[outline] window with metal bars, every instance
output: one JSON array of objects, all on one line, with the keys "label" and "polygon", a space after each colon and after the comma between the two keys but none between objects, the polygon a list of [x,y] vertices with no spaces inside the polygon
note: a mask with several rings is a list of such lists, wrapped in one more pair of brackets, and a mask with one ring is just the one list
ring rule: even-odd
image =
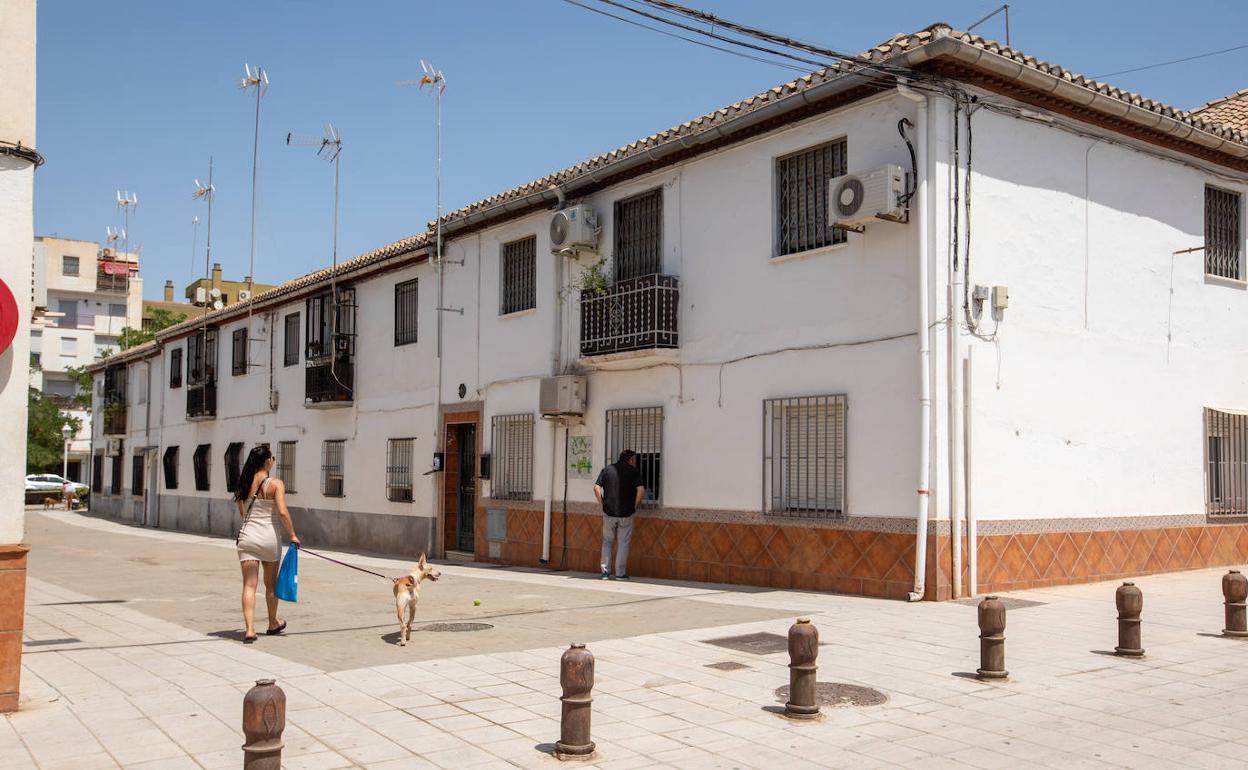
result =
[{"label": "window with metal bars", "polygon": [[497,415],[492,418],[491,496],[497,499],[532,500],[534,419],[532,414],[515,414],[511,415]]},{"label": "window with metal bars", "polygon": [[662,406],[606,410],[606,421],[605,464],[615,463],[623,450],[631,450],[637,454],[637,468],[646,491],[640,507],[656,508],[662,500],[662,443],[663,411]]},{"label": "window with metal bars", "polygon": [[846,232],[832,228],[828,213],[828,188],[830,179],[847,173],[847,140],[841,139],[779,158],[775,164],[777,213],[776,218],[776,255],[783,256],[846,242]]},{"label": "window with metal bars", "polygon": [[1248,515],[1248,413],[1233,413],[1211,409],[1205,409],[1207,508],[1208,515]]},{"label": "window with metal bars", "polygon": [[662,187],[614,202],[614,249],[613,253],[614,279],[617,282],[662,272]]},{"label": "window with metal bars", "polygon": [[208,491],[210,487],[210,455],[211,445],[207,444],[197,446],[193,455],[193,468],[195,485],[196,491]]},{"label": "window with metal bars", "polygon": [[764,401],[764,439],[763,452],[764,510],[770,514],[822,517],[840,515],[845,512],[845,473],[846,397],[842,395],[771,399]]},{"label": "window with metal bars", "polygon": [[182,384],[183,372],[183,351],[181,347],[171,350],[170,357],[170,376],[169,387],[172,389],[180,388]]},{"label": "window with metal bars", "polygon": [[124,455],[119,447],[118,453],[110,458],[111,468],[111,480],[110,493],[113,495],[121,495],[123,491],[123,479]]},{"label": "window with metal bars", "polygon": [[300,313],[296,312],[288,314],[284,317],[284,356],[283,361],[285,367],[299,364],[300,332]]},{"label": "window with metal bars", "polygon": [[319,360],[324,359],[335,353],[341,357],[353,357],[355,350],[355,291],[353,287],[338,287],[338,303],[332,302],[330,292],[308,298],[305,304],[305,359]]},{"label": "window with metal bars", "polygon": [[295,468],[296,464],[296,441],[283,441],[278,443],[278,449],[275,467],[277,478],[283,482],[286,494],[292,494],[296,492]]},{"label": "window with metal bars", "polygon": [[224,457],[227,485],[227,491],[232,493],[235,492],[240,480],[242,460],[242,455],[243,443],[239,442],[233,442],[228,444]]},{"label": "window with metal bars", "polygon": [[417,318],[418,304],[418,278],[395,284],[394,335],[394,346],[409,344],[417,342],[418,336],[418,322]]},{"label": "window with metal bars", "polygon": [[103,454],[98,453],[93,456],[91,487],[92,492],[99,493],[103,493],[104,476],[103,471]]},{"label": "window with metal bars", "polygon": [[248,349],[247,328],[240,328],[232,331],[232,374],[237,376],[246,374],[248,365],[247,358]]},{"label": "window with metal bars", "polygon": [[322,494],[327,497],[344,497],[344,476],[343,465],[345,440],[327,440],[323,442],[322,461]]},{"label": "window with metal bars", "polygon": [[141,453],[137,453],[132,456],[132,477],[131,494],[135,496],[142,496],[144,493],[144,455]]},{"label": "window with metal bars", "polygon": [[178,463],[179,455],[177,446],[167,447],[163,455],[163,469],[165,481],[165,488],[172,490],[177,489],[178,485]]},{"label": "window with metal bars", "polygon": [[209,328],[200,330],[188,337],[187,346],[187,384],[192,385],[214,383],[216,379],[216,358],[217,328]]},{"label": "window with metal bars", "polygon": [[387,499],[396,502],[413,502],[413,466],[415,438],[401,438],[387,440]]},{"label": "window with metal bars", "polygon": [[1241,264],[1243,248],[1241,202],[1241,194],[1206,185],[1205,190],[1205,274],[1238,280],[1243,278]]},{"label": "window with metal bars", "polygon": [[500,316],[534,308],[536,307],[536,236],[531,236],[503,245],[500,263]]}]

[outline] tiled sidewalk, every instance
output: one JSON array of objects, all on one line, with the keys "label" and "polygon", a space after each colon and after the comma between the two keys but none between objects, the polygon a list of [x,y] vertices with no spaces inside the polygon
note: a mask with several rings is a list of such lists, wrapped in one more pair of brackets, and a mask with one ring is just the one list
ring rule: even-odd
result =
[{"label": "tiled sidewalk", "polygon": [[[707,639],[758,631],[784,634],[786,623],[758,623],[626,638],[592,645],[597,665],[593,725],[599,753],[588,762],[562,763],[542,751],[558,737],[558,661],[563,645],[526,651],[379,666],[328,674],[235,642],[204,636],[133,610],[31,580],[22,710],[0,723],[0,765],[7,768],[237,768],[241,762],[241,698],[256,677],[275,676],[288,697],[285,763],[290,770],[341,768],[637,768],[978,767],[1243,767],[1248,758],[1242,711],[1248,678],[1248,644],[1215,636],[1222,624],[1218,570],[1143,577],[1146,659],[1130,661],[1099,653],[1115,646],[1113,584],[1076,586],[1015,594],[1040,604],[1010,611],[1007,632],[1008,683],[986,684],[958,675],[977,667],[975,609],[961,604],[917,605],[811,594],[721,592],[704,601],[809,606],[822,638],[819,679],[868,685],[888,694],[884,706],[830,710],[816,723],[789,722],[775,715],[774,688],[787,682],[786,654],[754,655],[706,644]],[[689,591],[682,586],[618,585],[620,591]],[[748,667],[725,672],[706,665],[733,660]]]}]

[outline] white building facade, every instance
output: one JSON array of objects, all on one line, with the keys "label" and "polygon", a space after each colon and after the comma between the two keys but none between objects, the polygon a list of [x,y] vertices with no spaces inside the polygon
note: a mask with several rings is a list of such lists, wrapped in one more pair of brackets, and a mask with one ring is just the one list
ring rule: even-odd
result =
[{"label": "white building facade", "polygon": [[[447,215],[441,261],[431,231],[280,286],[240,305],[161,332],[156,343],[97,366],[97,395],[121,421],[96,420],[97,510],[153,525],[230,534],[238,521],[225,492],[248,450],[262,442],[274,450],[304,542],[402,554],[468,552],[480,560],[598,570],[600,530],[592,479],[622,448],[636,450],[648,494],[637,520],[629,571],[637,575],[930,599],[1241,561],[1248,556],[1245,497],[1248,486],[1248,374],[1243,202],[1248,185],[1245,135],[1076,77],[986,41],[938,26],[874,49],[872,57],[911,76],[853,67],[814,75]],[[836,206],[854,203],[827,192],[832,179],[900,167],[904,215],[836,229]],[[596,247],[552,254],[551,217],[571,209],[597,215]],[[543,420],[541,390],[553,375],[572,375],[587,397],[578,414]]]}]

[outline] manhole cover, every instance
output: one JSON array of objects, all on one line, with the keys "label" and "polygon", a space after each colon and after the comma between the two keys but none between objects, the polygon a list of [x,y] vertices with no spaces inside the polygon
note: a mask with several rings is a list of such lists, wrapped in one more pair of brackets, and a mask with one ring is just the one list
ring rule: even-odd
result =
[{"label": "manhole cover", "polygon": [[737,651],[762,655],[783,652],[787,652],[787,637],[777,634],[764,632],[706,640],[706,643]]},{"label": "manhole cover", "polygon": [[715,663],[706,664],[705,667],[722,671],[734,671],[748,669],[751,667],[735,661],[723,661]]},{"label": "manhole cover", "polygon": [[[816,702],[821,706],[834,707],[861,707],[881,705],[887,701],[887,696],[880,691],[870,688],[845,683],[819,682],[816,685]],[[788,701],[790,688],[786,685],[776,689],[775,694],[778,701],[783,704]]]},{"label": "manhole cover", "polygon": [[[1047,602],[1004,597],[998,597],[1006,610],[1020,609],[1037,606],[1044,606]],[[973,597],[971,598],[957,600],[953,603],[969,606],[978,606],[984,597]]]},{"label": "manhole cover", "polygon": [[492,624],[476,622],[441,622],[421,626],[420,630],[426,632],[466,632],[487,630],[493,628]]}]

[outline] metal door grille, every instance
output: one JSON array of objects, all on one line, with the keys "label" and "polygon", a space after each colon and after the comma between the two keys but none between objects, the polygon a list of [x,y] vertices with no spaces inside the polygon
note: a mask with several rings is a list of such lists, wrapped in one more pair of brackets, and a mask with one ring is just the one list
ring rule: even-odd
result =
[{"label": "metal door grille", "polygon": [[1205,193],[1205,273],[1212,275],[1234,279],[1241,279],[1240,263],[1242,245],[1240,194],[1206,185]]},{"label": "metal door grille", "polygon": [[211,445],[206,444],[202,445],[198,445],[193,455],[193,469],[194,473],[196,490],[201,491],[208,491],[210,487],[210,470],[209,466]]},{"label": "metal door grille", "polygon": [[284,351],[283,366],[297,365],[299,361],[300,333],[300,313],[296,312],[284,316]]},{"label": "metal door grille", "polygon": [[180,388],[182,384],[183,348],[176,348],[171,351],[170,358],[170,380],[169,387],[172,389]]},{"label": "metal door grille", "polygon": [[491,463],[492,489],[491,496],[497,499],[532,500],[534,418],[531,414],[495,415],[492,419],[492,459]]},{"label": "metal door grille", "polygon": [[828,183],[833,178],[847,173],[847,141],[842,139],[777,159],[776,164],[777,206],[777,254],[782,256],[845,242],[846,232],[831,227],[828,216]]},{"label": "metal door grille", "polygon": [[178,485],[178,463],[179,455],[177,446],[167,447],[163,455],[163,468],[165,480],[165,488],[171,490],[177,489]]},{"label": "metal door grille", "polygon": [[395,333],[394,344],[398,346],[417,342],[418,336],[418,279],[395,284]]},{"label": "metal door grille", "polygon": [[846,398],[842,395],[823,396],[764,400],[764,441],[763,450],[764,510],[771,514],[821,517],[840,515],[845,512],[845,472]]},{"label": "metal door grille", "polygon": [[658,188],[614,203],[614,280],[620,281],[661,272],[662,260],[661,246],[662,218],[662,189]]},{"label": "metal door grille", "polygon": [[637,467],[646,491],[641,507],[652,508],[660,505],[662,498],[662,455],[663,407],[643,407],[640,408],[606,410],[606,465],[615,462],[622,451],[628,449],[637,453]]},{"label": "metal door grille", "polygon": [[322,494],[327,497],[344,497],[344,477],[343,472],[344,440],[327,440],[323,442],[322,463]]},{"label": "metal door grille", "polygon": [[1208,515],[1248,515],[1248,414],[1235,414],[1206,408],[1205,412],[1207,501]]},{"label": "metal door grille", "polygon": [[387,496],[390,501],[401,502],[413,502],[413,493],[412,472],[415,438],[402,438],[400,439],[389,439],[387,443]]},{"label": "metal door grille", "polygon": [[276,465],[277,476],[283,483],[285,492],[289,494],[297,492],[295,477],[296,455],[296,442],[292,441],[278,442],[278,451]]},{"label": "metal door grille", "polygon": [[536,306],[536,236],[526,238],[503,245],[501,262],[500,303],[500,315],[531,309]]},{"label": "metal door grille", "polygon": [[132,477],[131,494],[135,496],[142,496],[144,493],[144,454],[137,453],[132,456]]},{"label": "metal door grille", "polygon": [[246,374],[248,362],[247,361],[247,328],[240,328],[232,331],[232,375],[241,375]]},{"label": "metal door grille", "polygon": [[241,469],[241,456],[243,445],[241,442],[231,442],[227,447],[224,457],[227,485],[227,491],[232,493],[235,492],[240,481]]}]

